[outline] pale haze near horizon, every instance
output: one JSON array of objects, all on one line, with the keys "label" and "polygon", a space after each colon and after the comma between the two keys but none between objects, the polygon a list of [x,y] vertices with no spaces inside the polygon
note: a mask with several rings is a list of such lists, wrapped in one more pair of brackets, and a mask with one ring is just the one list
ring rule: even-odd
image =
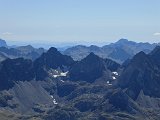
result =
[{"label": "pale haze near horizon", "polygon": [[0,0],[0,14],[1,18],[0,27],[0,38],[5,39],[8,43],[12,44],[16,43],[37,44],[63,44],[68,43],[85,44],[98,44],[114,42],[121,38],[126,38],[138,42],[160,42],[160,23],[159,25],[160,17],[160,0],[131,0],[133,1],[125,0],[75,0],[12,0]]}]

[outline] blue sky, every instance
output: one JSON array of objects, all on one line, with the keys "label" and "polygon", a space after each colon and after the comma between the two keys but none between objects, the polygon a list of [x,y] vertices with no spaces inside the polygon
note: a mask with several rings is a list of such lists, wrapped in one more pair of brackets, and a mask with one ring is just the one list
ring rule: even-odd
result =
[{"label": "blue sky", "polygon": [[121,38],[126,38],[130,40],[147,42],[160,42],[160,0],[0,0],[0,38],[5,39],[11,43],[13,42],[26,43],[54,44],[55,43],[91,43],[95,44],[102,43],[114,42]]}]

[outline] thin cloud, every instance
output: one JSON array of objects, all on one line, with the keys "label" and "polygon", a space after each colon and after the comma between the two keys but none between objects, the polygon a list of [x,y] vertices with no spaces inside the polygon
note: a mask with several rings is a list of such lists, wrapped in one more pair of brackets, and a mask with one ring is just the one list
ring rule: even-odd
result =
[{"label": "thin cloud", "polygon": [[160,36],[160,32],[157,32],[152,35],[156,36]]},{"label": "thin cloud", "polygon": [[2,33],[2,35],[12,35],[14,34],[9,32],[6,32]]}]

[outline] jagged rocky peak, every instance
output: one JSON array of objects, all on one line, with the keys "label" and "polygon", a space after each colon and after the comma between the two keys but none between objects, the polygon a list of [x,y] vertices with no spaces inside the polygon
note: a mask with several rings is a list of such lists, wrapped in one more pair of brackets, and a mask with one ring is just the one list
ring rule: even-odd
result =
[{"label": "jagged rocky peak", "polygon": [[97,60],[102,59],[100,57],[96,55],[92,52],[85,58],[83,59],[86,60]]},{"label": "jagged rocky peak", "polygon": [[71,57],[66,55],[62,55],[56,48],[52,47],[47,51],[47,52],[42,54],[36,61],[35,59],[35,64],[38,64],[46,67],[49,68],[57,69],[59,67],[65,66],[69,66],[74,62],[72,58]]},{"label": "jagged rocky peak", "polygon": [[90,53],[88,56],[80,61],[73,65],[69,73],[70,73],[70,76],[71,80],[76,81],[80,80],[82,81],[93,82],[98,78],[102,76],[104,70],[106,70],[105,64],[103,59],[99,57],[93,53]]},{"label": "jagged rocky peak", "polygon": [[80,61],[83,62],[81,63],[87,64],[91,66],[94,65],[92,66],[100,65],[98,66],[103,66],[104,64],[104,59],[103,59],[96,55],[92,52],[90,54]]},{"label": "jagged rocky peak", "polygon": [[71,80],[76,81],[84,81],[92,83],[93,82],[104,75],[104,71],[108,75],[112,72],[117,70],[120,66],[120,65],[113,61],[109,59],[105,59],[101,58],[93,53],[92,51],[89,55],[80,61],[75,63],[71,68],[69,72],[70,78]]},{"label": "jagged rocky peak", "polygon": [[56,48],[52,47],[47,51],[47,52],[42,54],[39,58],[34,61],[34,66],[36,73],[36,79],[39,80],[43,80],[46,76],[47,78],[48,72],[47,74],[48,70],[53,69],[61,68],[59,69],[63,70],[65,68],[69,69],[74,62],[74,60],[69,56],[61,54]]},{"label": "jagged rocky peak", "polygon": [[96,55],[95,55],[92,51],[87,57],[94,56],[98,56]]},{"label": "jagged rocky peak", "polygon": [[150,62],[148,55],[146,54],[142,51],[138,53],[133,57],[133,58],[130,63],[136,65],[136,66],[141,65],[142,68],[142,65],[146,63],[147,61],[147,63]]},{"label": "jagged rocky peak", "polygon": [[160,97],[160,91],[159,93],[160,85],[160,81],[159,83],[160,75],[160,70],[158,67],[156,62],[154,62],[153,58],[143,52],[139,52],[141,53],[136,54],[128,65],[122,73],[119,80],[119,85],[123,88],[127,88],[127,93],[131,98],[136,99],[142,89],[144,93],[146,95],[148,95],[154,97]]},{"label": "jagged rocky peak", "polygon": [[48,53],[53,53],[51,54],[55,53],[59,53],[57,49],[55,47],[51,47],[47,52]]},{"label": "jagged rocky peak", "polygon": [[139,59],[143,58],[147,56],[143,51],[142,51],[138,53],[132,58],[135,59]]}]

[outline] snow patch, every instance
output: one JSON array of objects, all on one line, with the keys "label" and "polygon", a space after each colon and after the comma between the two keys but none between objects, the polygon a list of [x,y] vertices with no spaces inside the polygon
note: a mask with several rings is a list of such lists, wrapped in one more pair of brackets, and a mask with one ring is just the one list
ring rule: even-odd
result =
[{"label": "snow patch", "polygon": [[62,82],[66,82],[64,80],[60,80]]},{"label": "snow patch", "polygon": [[60,76],[67,76],[68,71],[66,72],[62,73],[64,72],[60,73]]},{"label": "snow patch", "polygon": [[51,95],[51,98],[53,98],[53,95]]},{"label": "snow patch", "polygon": [[56,106],[58,104],[55,99],[53,99],[53,102]]},{"label": "snow patch", "polygon": [[118,72],[111,72],[115,75],[118,76],[119,75]]},{"label": "snow patch", "polygon": [[56,71],[54,72],[58,74],[58,71],[57,70],[53,70]]},{"label": "snow patch", "polygon": [[53,96],[54,95],[50,95],[53,100],[53,103],[53,104],[57,105],[58,104],[55,99],[53,99]]},{"label": "snow patch", "polygon": [[60,75],[53,75],[54,78],[56,78]]},{"label": "snow patch", "polygon": [[[62,72],[59,74],[58,75],[58,70],[56,75],[55,73],[54,76],[52,72],[51,75],[55,78],[59,77],[63,77],[67,76],[68,71],[66,72]],[[55,71],[56,71],[56,70],[55,69]]]}]

